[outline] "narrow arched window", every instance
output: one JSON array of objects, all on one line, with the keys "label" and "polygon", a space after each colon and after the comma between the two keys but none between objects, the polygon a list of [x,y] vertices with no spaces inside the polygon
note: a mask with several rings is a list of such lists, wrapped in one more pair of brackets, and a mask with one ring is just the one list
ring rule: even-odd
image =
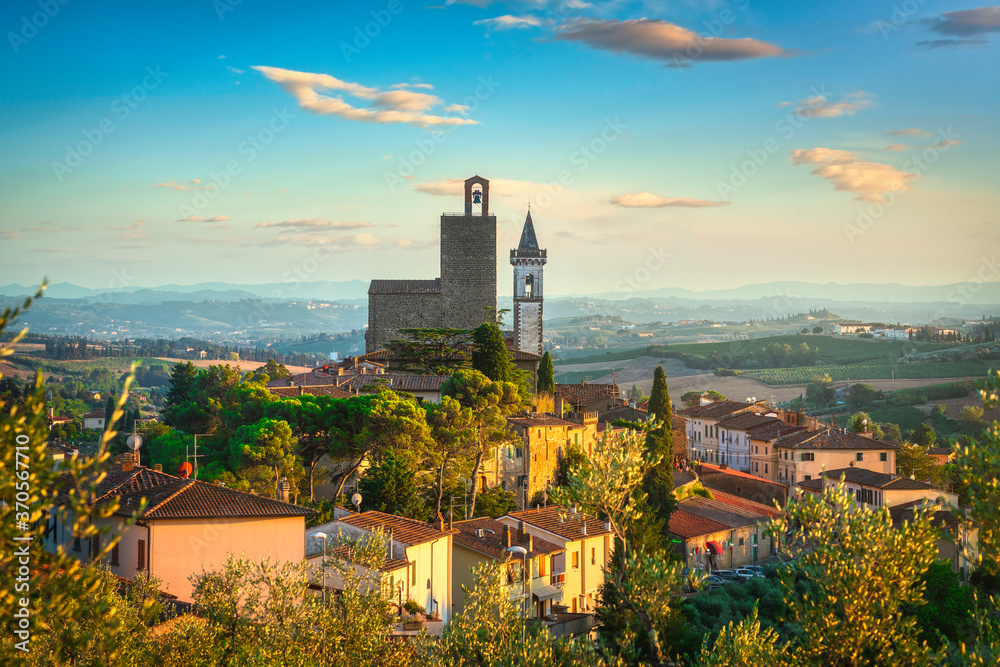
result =
[{"label": "narrow arched window", "polygon": [[533,290],[534,278],[532,274],[526,275],[525,284],[525,296],[530,298],[533,294]]}]

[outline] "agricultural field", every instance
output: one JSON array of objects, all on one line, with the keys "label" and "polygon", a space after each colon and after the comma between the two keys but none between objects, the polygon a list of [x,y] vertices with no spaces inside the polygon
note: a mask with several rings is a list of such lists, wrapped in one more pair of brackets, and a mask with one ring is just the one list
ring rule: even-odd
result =
[{"label": "agricultural field", "polygon": [[925,422],[926,416],[923,410],[912,406],[901,406],[899,407],[889,407],[870,410],[869,414],[874,421],[881,424],[888,423],[893,423],[898,425],[902,431],[912,430],[916,428],[921,424]]},{"label": "agricultural field", "polygon": [[926,379],[941,378],[984,377],[990,368],[985,365],[974,361],[900,364],[882,363],[863,363],[770,369],[740,370],[732,371],[738,376],[754,379],[770,386],[806,385],[817,375],[829,374],[834,382],[855,381],[899,379]]}]

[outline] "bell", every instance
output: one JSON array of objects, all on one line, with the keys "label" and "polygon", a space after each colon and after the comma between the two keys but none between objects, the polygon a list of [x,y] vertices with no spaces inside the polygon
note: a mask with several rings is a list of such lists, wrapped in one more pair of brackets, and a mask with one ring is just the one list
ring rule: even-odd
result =
[{"label": "bell", "polygon": [[472,193],[473,197],[473,203],[477,204],[481,204],[482,202],[482,195],[481,191],[477,190]]}]

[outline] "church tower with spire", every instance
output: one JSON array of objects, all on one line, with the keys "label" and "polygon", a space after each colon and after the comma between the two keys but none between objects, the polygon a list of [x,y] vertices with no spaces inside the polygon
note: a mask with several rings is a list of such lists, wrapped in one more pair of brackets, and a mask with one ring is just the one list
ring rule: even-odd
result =
[{"label": "church tower with spire", "polygon": [[529,208],[518,248],[510,250],[510,262],[513,267],[514,280],[513,317],[514,345],[516,349],[542,356],[543,317],[543,267],[547,261],[547,251],[539,247],[532,221],[529,204]]}]

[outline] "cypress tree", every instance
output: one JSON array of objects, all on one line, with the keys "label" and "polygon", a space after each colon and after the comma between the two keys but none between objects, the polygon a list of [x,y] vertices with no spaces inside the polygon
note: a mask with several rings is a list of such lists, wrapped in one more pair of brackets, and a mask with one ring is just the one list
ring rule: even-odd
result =
[{"label": "cypress tree", "polygon": [[115,408],[115,402],[113,394],[110,394],[107,399],[105,410],[105,430],[109,431],[113,429],[112,419]]},{"label": "cypress tree", "polygon": [[648,407],[648,414],[661,422],[660,427],[649,432],[647,436],[647,449],[662,456],[659,464],[647,471],[643,484],[649,504],[656,518],[661,521],[660,528],[666,537],[669,523],[669,518],[676,504],[676,500],[673,495],[673,449],[672,412],[665,375],[662,366],[658,366],[654,373],[654,381]]},{"label": "cypress tree", "polygon": [[545,351],[540,365],[537,386],[538,393],[555,394],[554,368],[551,356],[549,351]]}]

